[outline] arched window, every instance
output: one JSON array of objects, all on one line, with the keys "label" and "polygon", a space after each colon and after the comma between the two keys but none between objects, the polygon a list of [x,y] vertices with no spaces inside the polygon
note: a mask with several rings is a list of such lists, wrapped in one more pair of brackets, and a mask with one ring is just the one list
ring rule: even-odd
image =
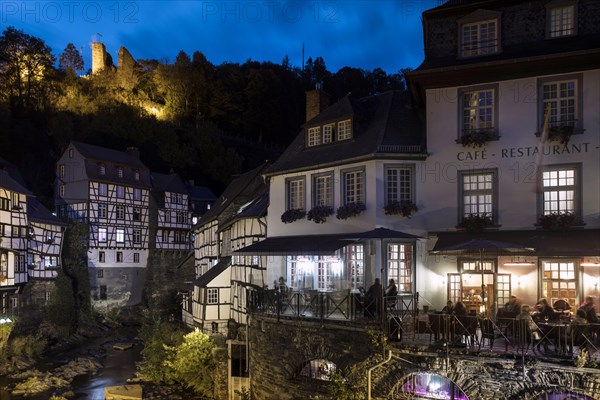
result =
[{"label": "arched window", "polygon": [[313,359],[306,363],[302,369],[299,375],[310,377],[314,379],[329,381],[337,369],[336,365],[332,362],[324,359]]},{"label": "arched window", "polygon": [[425,373],[414,373],[407,378],[401,388],[401,393],[410,396],[406,397],[412,399],[456,400],[469,400],[465,393],[449,379],[439,374]]}]

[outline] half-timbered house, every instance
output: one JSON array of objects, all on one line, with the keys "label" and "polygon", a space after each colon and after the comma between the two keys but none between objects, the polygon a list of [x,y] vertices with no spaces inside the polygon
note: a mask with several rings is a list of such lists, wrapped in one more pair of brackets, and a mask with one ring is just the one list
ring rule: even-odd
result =
[{"label": "half-timbered house", "polygon": [[107,306],[136,304],[140,301],[149,248],[149,233],[150,229],[149,210],[151,184],[149,170],[140,160],[137,148],[129,148],[124,152],[77,142],[71,142],[57,163],[57,177],[55,187],[55,203],[58,216],[81,221],[89,225],[89,239],[88,264],[93,296],[95,300]]},{"label": "half-timbered house", "polygon": [[151,247],[161,250],[177,250],[186,251],[191,250],[192,244],[190,240],[191,218],[191,213],[189,209],[189,195],[186,186],[178,175],[174,173],[167,174],[151,173],[153,206],[151,212],[156,214],[156,233],[154,239],[155,245]]}]

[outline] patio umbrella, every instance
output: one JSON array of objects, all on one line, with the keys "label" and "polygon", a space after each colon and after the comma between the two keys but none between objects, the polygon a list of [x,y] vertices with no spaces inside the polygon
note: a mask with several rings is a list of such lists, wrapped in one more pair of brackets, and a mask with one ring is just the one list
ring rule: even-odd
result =
[{"label": "patio umbrella", "polygon": [[[481,272],[482,283],[481,288],[482,290],[481,295],[483,301],[485,295],[484,273],[483,266],[483,259],[484,253],[492,253],[495,255],[511,253],[531,252],[535,249],[524,245],[499,241],[483,239],[472,239],[468,241],[439,248],[435,246],[431,253],[435,254],[450,255],[460,255],[476,253],[479,255],[479,265]],[[482,302],[485,313],[485,301]]]}]

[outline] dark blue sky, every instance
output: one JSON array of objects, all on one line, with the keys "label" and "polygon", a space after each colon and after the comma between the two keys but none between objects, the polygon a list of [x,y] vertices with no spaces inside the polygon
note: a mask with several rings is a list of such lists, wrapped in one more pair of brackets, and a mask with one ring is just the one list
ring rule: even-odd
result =
[{"label": "dark blue sky", "polygon": [[167,59],[172,62],[179,51],[183,50],[190,55],[196,50],[201,51],[214,65],[229,61],[242,63],[248,59],[280,63],[287,53],[293,66],[302,66],[302,47],[304,42],[305,58],[323,56],[329,71],[335,72],[346,65],[369,70],[380,67],[390,74],[396,72],[402,67],[418,67],[423,57],[422,12],[439,4],[439,0],[378,0],[322,1],[300,0],[293,1],[273,0],[251,1],[162,1],[158,0],[136,1],[21,1],[1,0],[0,5],[0,27],[13,26],[42,39],[51,47],[55,55],[60,54],[69,42],[74,43],[84,56],[86,70],[91,67],[90,43],[96,40],[104,43],[116,63],[119,46],[125,46],[136,59]]}]

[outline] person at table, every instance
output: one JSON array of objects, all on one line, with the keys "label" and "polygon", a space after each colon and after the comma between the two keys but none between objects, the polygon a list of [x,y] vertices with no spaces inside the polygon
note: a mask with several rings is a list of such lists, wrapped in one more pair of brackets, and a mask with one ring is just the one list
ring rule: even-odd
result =
[{"label": "person at table", "polygon": [[394,279],[390,279],[388,285],[388,286],[385,290],[386,304],[388,308],[392,308],[395,307],[396,301],[397,291],[398,293],[397,288]]},{"label": "person at table", "polygon": [[537,313],[535,315],[535,319],[540,320],[544,320],[544,321],[556,319],[556,314],[553,308],[551,307],[546,298],[540,298],[536,304]]},{"label": "person at table", "polygon": [[379,278],[376,278],[373,284],[370,286],[365,295],[365,316],[370,317],[377,317],[381,311],[380,308],[383,289]]},{"label": "person at table", "polygon": [[[531,341],[535,342],[541,340],[541,332],[539,328],[533,318],[530,311],[530,306],[524,303],[521,307],[520,313],[516,317],[517,325],[517,329],[516,333],[521,340],[521,346]],[[546,350],[547,348],[547,343],[543,343]],[[536,344],[534,342],[534,347]]]},{"label": "person at table", "polygon": [[448,300],[446,306],[440,311],[444,314],[453,314],[454,310],[454,306],[452,301]]},{"label": "person at table", "polygon": [[468,315],[467,309],[461,301],[458,301],[455,305],[454,307],[453,314],[457,316],[464,316]]},{"label": "person at table", "polygon": [[586,314],[585,319],[590,323],[595,324],[599,322],[596,307],[593,296],[586,296],[584,301],[580,304],[580,309],[584,310]]},{"label": "person at table", "polygon": [[507,303],[504,305],[503,316],[510,318],[514,318],[515,317],[520,313],[521,309],[521,305],[519,301],[516,296],[512,295]]}]

